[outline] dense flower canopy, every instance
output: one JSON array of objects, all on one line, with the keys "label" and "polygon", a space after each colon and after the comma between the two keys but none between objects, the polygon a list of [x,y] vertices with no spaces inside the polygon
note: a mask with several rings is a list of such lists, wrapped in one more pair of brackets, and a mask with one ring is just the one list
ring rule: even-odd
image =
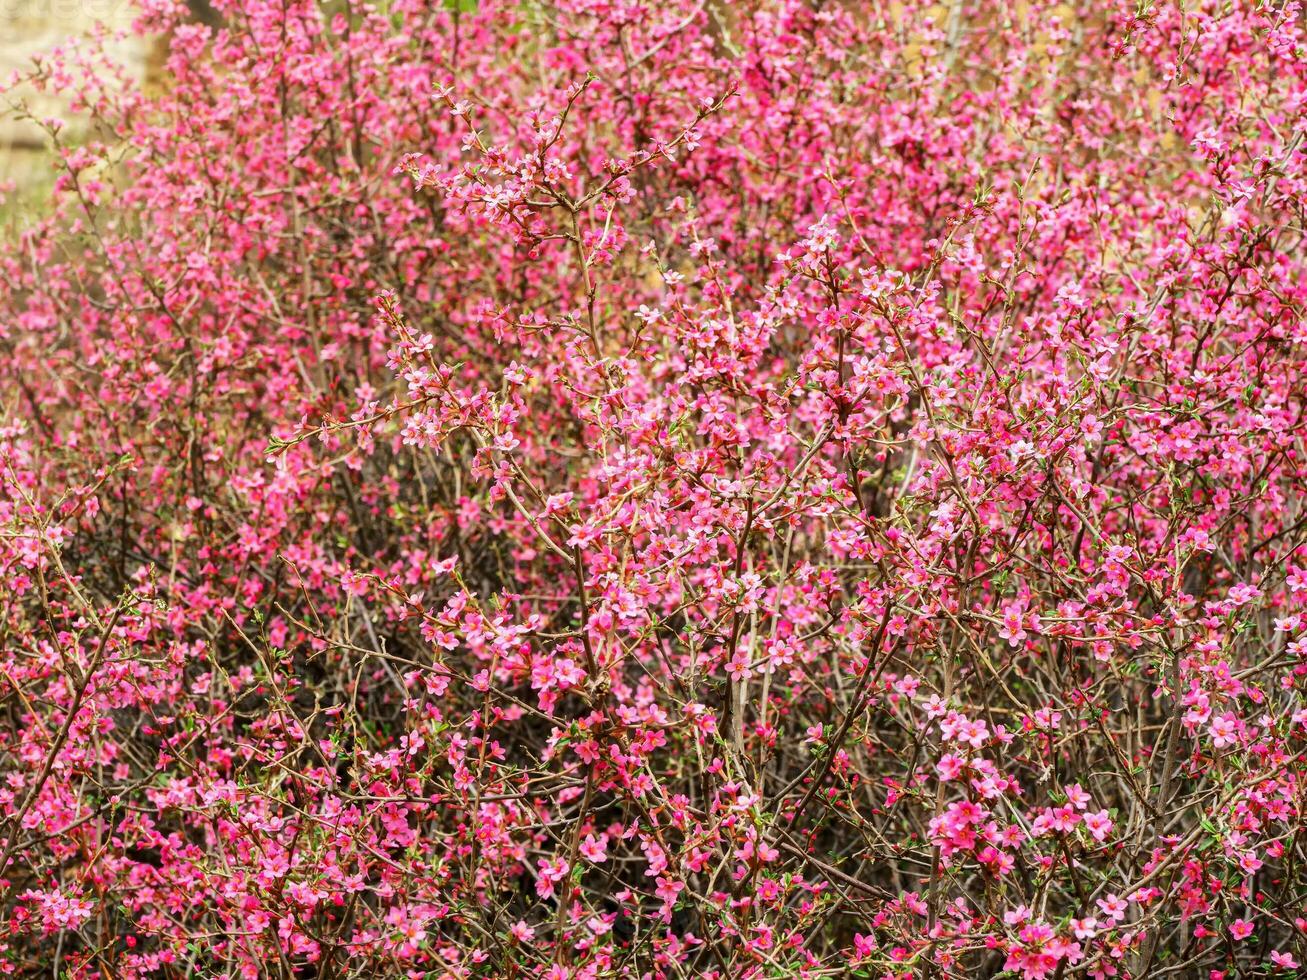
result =
[{"label": "dense flower canopy", "polygon": [[85,977],[1016,978],[1290,976],[1307,957],[1307,173],[1307,21],[1297,0],[838,2],[831,0],[230,1],[203,25],[164,1],[146,5],[138,30],[167,41],[165,79],[143,91],[109,78],[91,44],[40,61],[28,83],[76,93],[96,138],[75,140],[44,120],[59,169],[49,216],[0,244],[0,970]]}]

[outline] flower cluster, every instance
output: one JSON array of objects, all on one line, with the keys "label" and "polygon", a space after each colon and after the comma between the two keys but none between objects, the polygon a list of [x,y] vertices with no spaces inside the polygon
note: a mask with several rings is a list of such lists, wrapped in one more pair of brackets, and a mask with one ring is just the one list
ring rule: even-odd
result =
[{"label": "flower cluster", "polygon": [[27,83],[70,91],[98,125],[77,145],[45,123],[58,168],[50,214],[0,243],[0,972],[102,977],[764,978],[1290,976],[1307,957],[1307,169],[1307,21],[1298,2],[834,4],[820,0],[220,1],[204,26],[171,0],[147,0],[137,30],[168,39],[165,79],[142,92],[97,72],[95,42],[40,61]]}]

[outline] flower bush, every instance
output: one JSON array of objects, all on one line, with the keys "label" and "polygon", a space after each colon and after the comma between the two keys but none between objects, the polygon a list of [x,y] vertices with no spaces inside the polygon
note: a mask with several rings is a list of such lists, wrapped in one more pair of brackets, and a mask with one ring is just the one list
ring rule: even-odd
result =
[{"label": "flower bush", "polygon": [[41,60],[28,82],[74,94],[97,136],[78,142],[45,120],[59,168],[52,213],[0,247],[0,967],[11,974],[131,977],[1190,977],[1291,976],[1307,958],[1307,324],[1307,46],[1298,2],[1133,4],[595,0],[225,1],[210,26],[152,0],[138,30],[168,37],[165,82],[141,91],[98,71],[94,45]]}]

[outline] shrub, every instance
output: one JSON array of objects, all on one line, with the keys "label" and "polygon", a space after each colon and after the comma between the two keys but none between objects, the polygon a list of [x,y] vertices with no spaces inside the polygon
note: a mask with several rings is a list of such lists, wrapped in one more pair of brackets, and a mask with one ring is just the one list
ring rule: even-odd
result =
[{"label": "shrub", "polygon": [[76,92],[104,138],[73,147],[48,123],[60,167],[52,215],[3,246],[0,333],[0,701],[0,886],[6,970],[105,977],[1107,977],[1287,975],[1307,956],[1303,757],[1307,749],[1304,151],[1307,69],[1298,3],[861,5],[804,0],[316,3],[244,0],[199,26],[165,3],[147,8],[138,29],[169,36],[168,84],[145,94],[49,58],[32,80]]}]

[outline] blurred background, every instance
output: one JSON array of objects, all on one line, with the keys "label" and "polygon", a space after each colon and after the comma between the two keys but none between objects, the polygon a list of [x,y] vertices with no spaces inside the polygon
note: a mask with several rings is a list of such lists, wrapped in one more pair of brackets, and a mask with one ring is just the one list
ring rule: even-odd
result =
[{"label": "blurred background", "polygon": [[[86,124],[69,110],[68,100],[57,93],[38,94],[27,86],[10,84],[15,75],[32,71],[34,61],[54,48],[103,27],[112,31],[128,28],[134,15],[133,0],[0,0],[0,187],[9,184],[0,216],[14,218],[16,212],[38,205],[53,178],[47,137],[32,123],[21,118],[23,105],[38,118],[58,117],[66,122],[68,138],[75,140]],[[157,46],[142,38],[127,38],[111,42],[109,48],[129,79],[145,79]]]}]

